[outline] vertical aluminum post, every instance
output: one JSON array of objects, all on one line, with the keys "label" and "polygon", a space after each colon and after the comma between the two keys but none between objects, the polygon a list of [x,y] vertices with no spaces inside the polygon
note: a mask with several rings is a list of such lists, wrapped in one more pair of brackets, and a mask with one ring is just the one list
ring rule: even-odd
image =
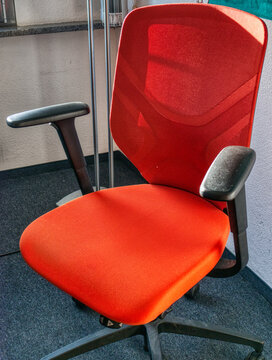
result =
[{"label": "vertical aluminum post", "polygon": [[110,44],[110,40],[109,17],[109,7],[108,0],[104,0],[104,26],[105,48],[105,54],[106,72],[106,76],[107,98],[107,109],[108,131],[108,147],[109,169],[109,187],[114,187],[114,170],[113,147],[113,140],[111,135],[110,126],[110,116],[111,94],[111,65]]},{"label": "vertical aluminum post", "polygon": [[124,20],[125,16],[126,16],[128,11],[127,0],[121,0],[121,4],[122,16],[122,20]]},{"label": "vertical aluminum post", "polygon": [[4,23],[7,23],[8,22],[7,18],[6,7],[5,0],[1,0],[1,4],[3,17]]},{"label": "vertical aluminum post", "polygon": [[98,140],[98,136],[97,117],[96,94],[95,71],[95,64],[94,47],[94,43],[93,12],[93,0],[87,0],[88,27],[88,34],[89,50],[90,70],[91,92],[91,107],[92,111],[93,129],[94,154],[94,159],[95,179],[96,191],[100,191],[99,168],[99,163]]}]

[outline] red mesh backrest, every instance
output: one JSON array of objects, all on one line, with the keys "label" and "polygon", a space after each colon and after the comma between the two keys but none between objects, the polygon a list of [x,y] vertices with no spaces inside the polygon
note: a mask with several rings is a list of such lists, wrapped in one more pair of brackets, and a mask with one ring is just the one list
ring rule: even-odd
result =
[{"label": "red mesh backrest", "polygon": [[128,15],[123,26],[118,56],[112,102],[111,125],[113,136],[120,148],[135,165],[148,182],[181,188],[198,194],[200,184],[210,164],[221,149],[229,145],[249,145],[257,91],[267,38],[266,28],[263,22],[254,16],[241,11],[221,6],[197,4],[167,4],[137,9]]}]

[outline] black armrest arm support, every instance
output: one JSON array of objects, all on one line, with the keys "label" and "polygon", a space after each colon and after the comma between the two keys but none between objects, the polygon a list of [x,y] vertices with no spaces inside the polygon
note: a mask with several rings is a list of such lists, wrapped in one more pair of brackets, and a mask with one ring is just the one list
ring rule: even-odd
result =
[{"label": "black armrest arm support", "polygon": [[232,276],[245,267],[248,261],[248,250],[246,233],[247,225],[246,199],[245,192],[245,182],[254,164],[256,157],[254,150],[240,146],[231,146],[223,149],[218,155],[207,172],[200,187],[200,195],[205,198],[212,200],[223,201],[227,201],[227,206],[230,223],[230,227],[233,234],[236,258],[235,260],[221,258],[216,266],[208,275],[212,277],[227,277]]},{"label": "black armrest arm support", "polygon": [[86,115],[90,112],[88,105],[80,102],[71,102],[73,103],[68,103],[50,106],[33,110],[27,111],[9,116],[7,119],[7,124],[12,127],[24,127],[38,125],[48,123],[56,129],[60,138],[66,154],[72,165],[81,190],[83,194],[94,192],[88,175],[86,163],[74,124],[75,117]]},{"label": "black armrest arm support", "polygon": [[248,261],[248,251],[247,236],[246,232],[247,224],[246,198],[245,193],[245,185],[234,200],[227,202],[227,207],[228,211],[231,230],[233,234],[234,245],[235,251],[235,260],[227,259],[222,257],[212,271],[207,275],[213,277],[228,277],[232,276],[236,274],[245,267]]}]

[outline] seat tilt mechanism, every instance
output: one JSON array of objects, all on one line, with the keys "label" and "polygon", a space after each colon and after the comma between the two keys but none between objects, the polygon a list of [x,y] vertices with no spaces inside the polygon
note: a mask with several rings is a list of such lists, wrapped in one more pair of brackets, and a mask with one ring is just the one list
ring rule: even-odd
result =
[{"label": "seat tilt mechanism", "polygon": [[106,327],[114,329],[118,329],[122,327],[123,323],[120,323],[107,318],[101,315],[100,314],[100,318],[99,320],[100,324]]},{"label": "seat tilt mechanism", "polygon": [[[122,327],[123,323],[120,323],[107,318],[101,315],[100,316],[99,321],[101,325],[105,326],[106,327],[114,329],[118,329]],[[162,319],[164,319],[167,314],[169,313],[173,310],[172,307],[170,307],[157,318]]]}]

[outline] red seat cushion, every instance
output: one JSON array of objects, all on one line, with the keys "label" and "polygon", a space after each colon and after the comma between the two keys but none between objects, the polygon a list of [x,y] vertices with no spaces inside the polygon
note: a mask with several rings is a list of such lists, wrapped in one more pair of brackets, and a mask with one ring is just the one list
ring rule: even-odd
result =
[{"label": "red seat cushion", "polygon": [[130,324],[142,324],[153,320],[207,274],[217,263],[224,249],[229,233],[229,224],[228,217],[212,204],[194,194],[170,187],[149,184],[122,187],[105,190],[87,195],[71,202],[42,216],[29,225],[23,234],[20,243],[22,255],[31,267],[55,285],[99,313],[113,320]]}]

